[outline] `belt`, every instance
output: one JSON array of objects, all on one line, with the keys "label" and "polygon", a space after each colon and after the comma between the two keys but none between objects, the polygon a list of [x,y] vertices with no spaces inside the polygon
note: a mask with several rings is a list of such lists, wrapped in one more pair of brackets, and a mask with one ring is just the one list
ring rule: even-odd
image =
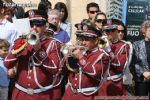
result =
[{"label": "belt", "polygon": [[117,81],[121,79],[123,76],[122,72],[121,74],[119,74],[107,77],[107,80]]},{"label": "belt", "polygon": [[98,89],[98,87],[91,87],[78,89],[73,89],[75,88],[71,87],[73,93],[83,93],[85,92],[96,91],[94,90]]},{"label": "belt", "polygon": [[40,93],[48,90],[49,89],[37,89],[27,88],[27,89],[23,87],[16,83],[15,82],[15,87],[20,90],[30,95],[32,95],[36,93]]}]

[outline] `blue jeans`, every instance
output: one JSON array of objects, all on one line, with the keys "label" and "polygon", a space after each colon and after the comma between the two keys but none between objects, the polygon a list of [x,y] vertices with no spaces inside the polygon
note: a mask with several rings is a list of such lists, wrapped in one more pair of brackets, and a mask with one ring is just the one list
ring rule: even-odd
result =
[{"label": "blue jeans", "polygon": [[0,87],[0,100],[7,100],[8,94],[8,87]]}]

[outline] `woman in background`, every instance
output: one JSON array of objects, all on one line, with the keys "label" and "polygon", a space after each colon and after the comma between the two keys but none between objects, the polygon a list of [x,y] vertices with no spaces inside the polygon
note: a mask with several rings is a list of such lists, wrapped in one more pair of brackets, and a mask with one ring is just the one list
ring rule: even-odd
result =
[{"label": "woman in background", "polygon": [[134,49],[132,62],[131,69],[132,73],[134,77],[133,76],[135,83],[135,95],[138,96],[146,96],[150,95],[150,21],[145,21],[141,26],[141,30],[142,34],[144,37],[144,39],[137,41],[136,40],[133,44],[133,51]]},{"label": "woman in background", "polygon": [[8,7],[6,7],[5,10],[4,14],[6,19],[12,23],[13,23],[14,10],[13,12],[12,8]]},{"label": "woman in background", "polygon": [[68,22],[67,17],[68,19],[68,11],[66,5],[62,2],[58,2],[57,4],[56,2],[54,9],[56,9],[60,11],[60,20],[61,18],[60,24],[60,28],[67,32],[69,37],[71,37],[71,24],[72,23]]},{"label": "woman in background", "polygon": [[41,1],[38,5],[38,10],[46,11],[46,13],[50,10],[51,10],[52,5],[50,1],[46,0],[41,0]]},{"label": "woman in background", "polygon": [[94,23],[97,29],[101,30],[103,26],[107,23],[107,19],[106,14],[102,12],[98,12],[95,16],[93,20]]}]

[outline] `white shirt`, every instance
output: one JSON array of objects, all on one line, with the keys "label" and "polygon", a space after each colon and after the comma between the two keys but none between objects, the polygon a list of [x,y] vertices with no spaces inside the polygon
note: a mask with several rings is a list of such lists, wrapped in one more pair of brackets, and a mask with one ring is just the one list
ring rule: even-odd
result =
[{"label": "white shirt", "polygon": [[8,41],[10,44],[10,48],[11,48],[14,42],[14,41],[17,37],[17,31],[16,31],[14,26],[13,23],[10,22],[5,19],[4,18],[2,22],[0,22],[0,39],[4,39]]},{"label": "white shirt", "polygon": [[72,29],[71,26],[71,22],[70,24],[67,20],[65,23],[61,23],[60,25],[61,29],[62,29],[67,32],[69,37],[71,37],[71,33]]}]

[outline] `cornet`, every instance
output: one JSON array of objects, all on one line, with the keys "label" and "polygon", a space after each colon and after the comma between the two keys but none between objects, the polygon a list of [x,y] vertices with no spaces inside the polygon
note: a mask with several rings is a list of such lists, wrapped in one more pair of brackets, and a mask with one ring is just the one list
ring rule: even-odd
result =
[{"label": "cornet", "polygon": [[25,38],[30,45],[34,45],[38,43],[39,39],[39,35],[38,34],[34,32],[31,32],[26,35],[22,35],[21,37]]},{"label": "cornet", "polygon": [[60,50],[62,52],[63,56],[68,57],[74,57],[73,52],[75,50],[79,48],[81,51],[82,49],[82,54],[84,55],[87,50],[87,48],[83,46],[73,45],[63,45]]},{"label": "cornet", "polygon": [[75,65],[71,65],[71,67],[68,60],[73,60],[77,58],[73,55],[74,50],[79,49],[80,49],[83,55],[86,53],[87,49],[86,47],[77,45],[68,45],[66,44],[62,46],[60,50],[63,55],[63,56],[67,58],[66,61],[66,66],[68,70],[72,72],[76,72],[78,69],[78,65],[77,67],[75,63]]},{"label": "cornet", "polygon": [[98,47],[101,49],[103,49],[105,47],[106,43],[106,41],[104,39],[100,38],[99,39]]}]

